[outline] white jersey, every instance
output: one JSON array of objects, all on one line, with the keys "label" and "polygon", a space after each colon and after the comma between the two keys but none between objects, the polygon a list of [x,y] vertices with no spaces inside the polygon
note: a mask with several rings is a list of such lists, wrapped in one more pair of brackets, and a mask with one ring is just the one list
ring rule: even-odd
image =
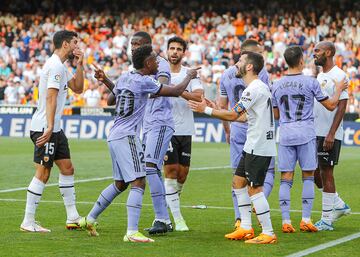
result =
[{"label": "white jersey", "polygon": [[[175,131],[174,135],[181,136],[194,135],[195,133],[194,118],[192,110],[188,106],[187,102],[184,98],[180,97],[171,97],[172,108],[172,112],[175,125]],[[181,69],[179,73],[171,73],[171,84],[176,85],[182,82],[186,76],[188,68],[181,65]],[[189,93],[199,89],[203,89],[200,79],[192,79],[188,85],[186,89]]]},{"label": "white jersey", "polygon": [[[318,102],[315,101],[314,110],[314,120],[317,137],[318,136],[326,137],[330,129],[334,119],[337,109],[330,111],[328,110]],[[321,86],[322,91],[326,94],[330,96],[330,97],[334,95],[335,89],[335,85],[334,81],[338,82],[346,78],[346,73],[335,65],[331,70],[325,73],[318,73],[317,79]],[[335,139],[339,140],[343,140],[343,122],[342,120],[337,130],[335,135]],[[343,91],[340,96],[339,100],[348,99],[349,97],[347,91]]]},{"label": "white jersey", "polygon": [[67,96],[68,83],[72,78],[73,75],[69,72],[67,68],[61,61],[58,55],[54,54],[45,62],[42,72],[40,76],[39,91],[39,97],[37,109],[32,118],[30,130],[40,132],[47,128],[46,105],[47,89],[52,88],[58,89],[57,104],[55,114],[54,123],[54,127],[53,132],[58,132],[62,129],[60,123]]},{"label": "white jersey", "polygon": [[271,100],[271,94],[268,86],[259,79],[255,79],[244,90],[240,100],[234,108],[235,110],[238,106],[242,109],[245,109],[247,113],[248,127],[245,145],[243,150],[247,153],[262,156],[276,156],[275,133],[275,125]]}]

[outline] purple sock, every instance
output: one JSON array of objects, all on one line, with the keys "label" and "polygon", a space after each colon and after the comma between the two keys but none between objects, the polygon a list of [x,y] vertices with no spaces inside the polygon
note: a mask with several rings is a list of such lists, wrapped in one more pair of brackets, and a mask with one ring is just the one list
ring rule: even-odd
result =
[{"label": "purple sock", "polygon": [[128,225],[127,230],[130,231],[138,231],[138,226],[142,204],[143,197],[144,191],[142,188],[136,187],[132,187],[130,190],[127,201],[127,211]]},{"label": "purple sock", "polygon": [[165,194],[163,183],[161,177],[161,175],[156,168],[150,167],[146,167],[146,175],[148,182],[150,190],[153,206],[155,214],[155,219],[160,220],[165,220],[163,221],[169,220],[169,216],[166,203]]},{"label": "purple sock", "polygon": [[94,220],[96,220],[99,215],[110,205],[114,198],[115,198],[122,192],[114,185],[116,184],[112,183],[101,192],[97,200],[92,209],[88,215],[89,216]]},{"label": "purple sock", "polygon": [[293,180],[288,180],[282,179],[280,180],[279,197],[279,202],[282,215],[282,220],[290,220],[290,191],[292,187],[293,183]]},{"label": "purple sock", "polygon": [[266,198],[268,198],[273,188],[274,183],[275,173],[274,168],[269,168],[266,174],[265,180],[264,182],[263,191]]},{"label": "purple sock", "polygon": [[235,220],[238,219],[242,218],[240,216],[240,214],[238,204],[237,197],[235,193],[233,187],[232,190],[232,197],[234,209],[235,216]]},{"label": "purple sock", "polygon": [[314,178],[312,175],[311,177],[307,177],[303,178],[303,182],[302,199],[302,217],[305,218],[310,218],[313,205],[314,195],[315,195],[314,188]]}]

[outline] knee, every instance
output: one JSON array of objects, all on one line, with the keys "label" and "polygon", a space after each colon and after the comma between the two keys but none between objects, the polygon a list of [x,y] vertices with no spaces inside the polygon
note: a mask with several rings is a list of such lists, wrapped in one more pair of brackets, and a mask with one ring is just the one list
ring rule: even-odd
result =
[{"label": "knee", "polygon": [[129,183],[125,183],[124,181],[116,181],[114,182],[116,187],[119,191],[125,191],[128,187]]},{"label": "knee", "polygon": [[302,173],[302,177],[303,179],[307,178],[311,178],[312,177],[313,179],[314,175],[314,171],[303,171]]},{"label": "knee", "polygon": [[247,186],[247,182],[246,178],[235,175],[233,177],[232,186],[233,188],[238,189],[243,188]]},{"label": "knee", "polygon": [[37,174],[36,177],[45,184],[46,184],[49,179],[50,175],[50,172],[42,172],[44,173]]},{"label": "knee", "polygon": [[260,186],[249,186],[248,188],[248,192],[249,196],[255,195],[256,194],[262,192],[262,187]]},{"label": "knee", "polygon": [[145,189],[146,182],[145,177],[141,177],[143,178],[139,178],[134,181],[131,183],[132,187],[138,187],[144,189]]},{"label": "knee", "polygon": [[281,180],[283,180],[292,181],[293,179],[294,173],[292,172],[282,172],[281,175]]},{"label": "knee", "polygon": [[64,175],[69,176],[74,175],[74,167],[71,163],[69,166],[67,166],[62,169],[61,168],[61,173]]}]

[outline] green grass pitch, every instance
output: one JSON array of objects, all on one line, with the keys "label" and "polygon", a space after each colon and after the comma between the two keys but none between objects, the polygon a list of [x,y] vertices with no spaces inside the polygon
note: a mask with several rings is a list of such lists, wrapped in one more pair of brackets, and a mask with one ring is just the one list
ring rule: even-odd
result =
[{"label": "green grass pitch", "polygon": [[[343,147],[339,163],[336,169],[337,190],[345,201],[350,205],[354,214],[340,219],[336,224],[336,231],[313,233],[300,233],[298,228],[301,217],[301,212],[291,212],[293,223],[298,231],[293,234],[281,234],[281,218],[278,201],[279,174],[276,174],[274,189],[269,199],[273,224],[279,243],[274,245],[246,245],[240,241],[227,241],[223,235],[232,231],[234,222],[230,190],[231,180],[231,169],[225,168],[195,170],[191,171],[181,197],[182,211],[191,232],[174,232],[164,236],[152,237],[157,241],[153,244],[142,244],[124,243],[122,239],[126,229],[126,209],[124,204],[127,198],[127,193],[120,195],[114,202],[98,219],[100,237],[90,238],[85,231],[65,231],[65,211],[57,185],[45,189],[42,200],[38,208],[37,220],[53,231],[48,234],[36,234],[20,232],[19,227],[24,213],[26,190],[0,193],[0,215],[1,219],[0,240],[0,256],[128,256],[182,256],[222,256],[226,257],[237,256],[283,256],[356,233],[360,232],[360,148],[349,148]],[[32,161],[33,145],[29,139],[0,138],[0,190],[22,187],[27,187],[34,173]],[[106,143],[105,141],[69,140],[76,173],[76,180],[107,177],[111,176],[111,164]],[[228,166],[229,162],[229,147],[224,144],[193,144],[192,168]],[[100,192],[111,182],[110,178],[105,180],[86,182],[76,184],[78,208],[81,215],[87,215]],[[312,256],[355,256],[360,242],[360,238],[317,252]],[[148,189],[146,189],[140,223],[140,230],[150,225],[153,219],[153,211]],[[292,210],[301,210],[301,179],[299,169],[297,173],[292,191]],[[316,190],[313,218],[314,223],[319,219],[321,207],[321,194]],[[58,170],[54,167],[49,183],[57,183]],[[188,208],[198,204],[204,204],[210,207],[204,210]],[[260,231],[253,215],[253,222],[257,235]]]}]

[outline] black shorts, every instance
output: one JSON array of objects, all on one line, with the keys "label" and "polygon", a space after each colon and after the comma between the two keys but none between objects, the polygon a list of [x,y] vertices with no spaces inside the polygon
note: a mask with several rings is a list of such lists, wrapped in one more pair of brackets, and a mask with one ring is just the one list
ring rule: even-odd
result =
[{"label": "black shorts", "polygon": [[174,164],[180,164],[184,166],[190,166],[191,154],[192,136],[172,136],[169,146],[169,147],[164,158],[164,163],[165,165]]},{"label": "black shorts", "polygon": [[54,160],[70,159],[70,151],[67,138],[62,130],[52,134],[50,140],[44,146],[40,147],[36,147],[36,141],[44,132],[38,132],[30,131],[30,137],[34,144],[35,145],[34,150],[34,162],[42,165],[48,168],[52,168]]},{"label": "black shorts", "polygon": [[255,155],[244,152],[243,151],[243,155],[242,155],[238,166],[235,172],[235,175],[246,178],[250,186],[263,186],[266,174],[267,171],[271,161],[272,157]]},{"label": "black shorts", "polygon": [[332,166],[337,165],[338,163],[340,153],[341,145],[341,141],[336,139],[335,139],[333,147],[330,151],[324,151],[323,146],[323,142],[324,144],[325,137],[317,137],[317,152],[318,160],[319,164],[323,165]]}]

